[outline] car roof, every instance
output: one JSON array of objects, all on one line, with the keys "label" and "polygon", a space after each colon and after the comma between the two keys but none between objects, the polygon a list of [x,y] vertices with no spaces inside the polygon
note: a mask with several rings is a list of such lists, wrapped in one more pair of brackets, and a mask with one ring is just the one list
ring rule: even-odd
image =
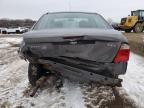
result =
[{"label": "car roof", "polygon": [[144,10],[140,9],[139,10],[135,10],[131,12],[140,11],[144,11]]},{"label": "car roof", "polygon": [[51,14],[64,13],[78,13],[89,14],[93,14],[100,15],[98,13],[92,12],[71,12],[73,11],[67,12],[68,11],[64,12],[48,12],[45,14]]}]

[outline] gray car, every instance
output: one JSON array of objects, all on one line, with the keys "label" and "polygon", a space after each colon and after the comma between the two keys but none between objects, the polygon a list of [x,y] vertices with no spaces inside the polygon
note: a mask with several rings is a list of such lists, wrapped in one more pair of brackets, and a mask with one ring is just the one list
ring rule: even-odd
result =
[{"label": "gray car", "polygon": [[96,13],[76,12],[56,12],[44,14],[29,32],[23,35],[23,41],[21,44],[20,51],[21,57],[29,61],[28,77],[31,84],[35,86],[36,82],[41,76],[53,73],[66,78],[73,79],[83,82],[95,82],[107,85],[111,85],[115,86],[120,84],[121,81],[118,76],[126,73],[127,65],[129,58],[130,50],[128,42],[126,38],[119,32],[114,30],[107,22],[102,16]]}]

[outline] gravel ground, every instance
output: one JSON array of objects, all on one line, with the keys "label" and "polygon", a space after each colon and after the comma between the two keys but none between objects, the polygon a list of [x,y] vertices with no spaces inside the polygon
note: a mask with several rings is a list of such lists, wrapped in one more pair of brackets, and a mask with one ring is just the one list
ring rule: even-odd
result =
[{"label": "gravel ground", "polygon": [[74,83],[67,80],[64,81],[64,87],[62,87],[60,92],[57,92],[53,87],[49,88],[48,87],[42,88],[38,91],[34,97],[29,97],[30,90],[32,89],[28,82],[27,76],[27,72],[28,62],[23,61],[19,58],[17,53],[18,47],[15,47],[20,43],[21,39],[22,38],[14,38],[6,37],[8,38],[1,37],[0,40],[0,93],[0,108],[137,108],[135,103],[130,97],[126,91],[122,88],[116,88],[119,93],[116,97],[114,96],[111,88],[106,86],[103,86],[92,84],[91,85],[85,84]]}]

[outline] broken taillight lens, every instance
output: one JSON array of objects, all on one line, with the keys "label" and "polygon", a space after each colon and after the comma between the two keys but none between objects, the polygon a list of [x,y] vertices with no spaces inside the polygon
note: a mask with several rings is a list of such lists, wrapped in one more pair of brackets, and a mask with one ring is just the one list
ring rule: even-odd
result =
[{"label": "broken taillight lens", "polygon": [[130,52],[130,48],[128,44],[122,44],[114,60],[114,62],[117,62],[115,63],[120,62],[127,62],[129,60]]}]

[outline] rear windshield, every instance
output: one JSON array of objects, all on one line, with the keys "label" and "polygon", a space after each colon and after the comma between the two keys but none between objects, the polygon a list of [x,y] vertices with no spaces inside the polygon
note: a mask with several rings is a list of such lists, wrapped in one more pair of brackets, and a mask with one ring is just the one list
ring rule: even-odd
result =
[{"label": "rear windshield", "polygon": [[107,29],[112,28],[109,25],[100,15],[96,14],[79,13],[50,13],[52,14],[47,14],[41,17],[37,24],[35,25],[33,29],[35,30],[48,29],[59,29],[68,28],[66,29],[71,28],[94,28]]}]

